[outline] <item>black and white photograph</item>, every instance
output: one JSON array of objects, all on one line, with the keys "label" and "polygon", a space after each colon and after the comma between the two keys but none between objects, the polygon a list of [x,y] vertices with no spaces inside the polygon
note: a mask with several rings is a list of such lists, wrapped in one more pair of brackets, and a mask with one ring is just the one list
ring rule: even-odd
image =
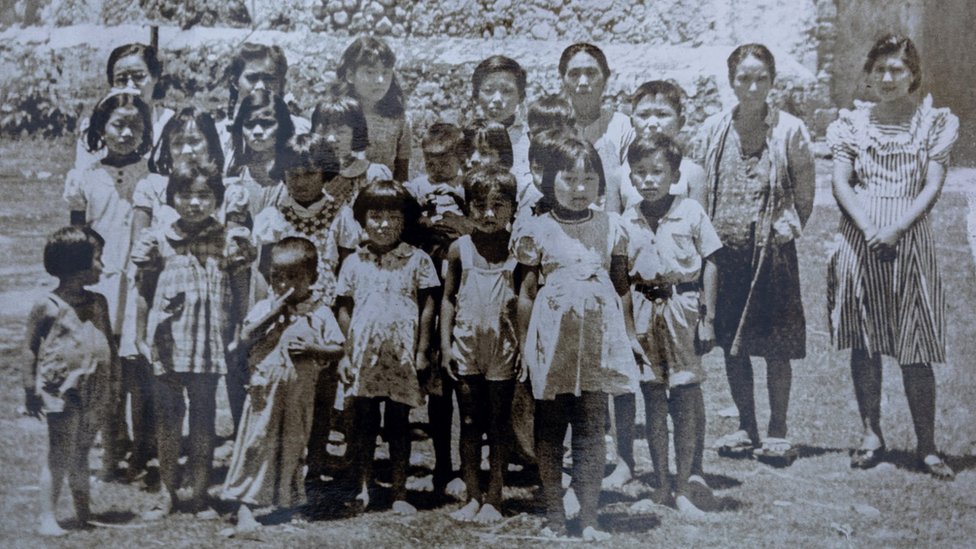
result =
[{"label": "black and white photograph", "polygon": [[976,2],[948,0],[0,0],[0,535],[1,547],[752,547],[976,547],[976,295]]}]

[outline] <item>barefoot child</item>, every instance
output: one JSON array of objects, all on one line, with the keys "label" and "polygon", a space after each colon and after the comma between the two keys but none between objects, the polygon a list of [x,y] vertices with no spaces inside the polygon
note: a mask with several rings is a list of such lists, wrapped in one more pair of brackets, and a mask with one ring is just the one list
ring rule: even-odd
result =
[{"label": "barefoot child", "polygon": [[[635,331],[649,361],[642,374],[640,386],[644,397],[648,446],[660,489],[653,498],[659,503],[675,503],[680,511],[692,515],[701,515],[698,505],[706,504],[710,493],[700,471],[705,411],[701,385],[705,377],[700,355],[714,344],[714,319],[716,268],[712,257],[722,244],[703,209],[696,200],[671,194],[673,187],[680,179],[681,151],[673,141],[663,133],[652,137],[640,136],[628,148],[631,184],[643,195],[643,201],[623,214],[629,236],[628,253],[633,294]],[[672,500],[669,481],[667,416],[670,412],[674,426],[674,444],[677,467]],[[633,467],[633,437],[624,440],[623,433],[633,434],[633,427],[618,429],[623,447],[630,450],[628,466]],[[695,497],[690,490],[690,480],[697,484]],[[634,418],[634,411],[630,408],[628,418]],[[618,423],[627,419],[618,415]]]},{"label": "barefoot child", "polygon": [[39,534],[47,536],[58,536],[66,533],[57,523],[55,511],[63,482],[67,475],[78,520],[83,524],[90,518],[90,498],[88,454],[98,428],[97,420],[100,415],[114,411],[104,409],[103,399],[110,389],[112,366],[116,353],[105,296],[84,289],[99,280],[102,268],[101,257],[104,240],[90,228],[66,227],[55,232],[44,246],[44,270],[59,279],[58,287],[35,302],[28,319],[25,343],[25,363],[30,366],[25,370],[24,382],[27,413],[40,418],[43,413],[48,422],[49,445],[47,460],[43,461],[39,485]]},{"label": "barefoot child", "polygon": [[[595,148],[586,142],[572,137],[561,144],[545,165],[540,212],[513,242],[514,255],[526,270],[520,291],[518,312],[524,368],[521,377],[530,376],[536,404],[536,451],[543,487],[548,523],[543,534],[561,536],[566,528],[561,479],[563,443],[568,423],[572,425],[573,484],[580,504],[580,521],[584,540],[606,540],[610,536],[597,528],[597,509],[605,457],[604,422],[609,395],[637,391],[638,370],[634,354],[641,352],[633,331],[627,275],[627,239],[620,224],[607,213],[591,208],[605,188],[602,164]],[[545,285],[538,288],[539,271],[545,276]]]},{"label": "barefoot child", "polygon": [[[510,420],[518,345],[516,330],[517,289],[515,277],[516,262],[508,253],[509,225],[514,215],[516,187],[515,177],[499,166],[485,166],[468,171],[464,179],[467,215],[474,228],[472,234],[459,237],[447,251],[443,301],[441,305],[441,349],[442,368],[457,384],[461,423],[460,448],[462,472],[469,502],[450,516],[458,520],[488,523],[500,520],[503,478],[511,442]],[[490,479],[487,495],[481,491],[480,480],[482,436],[487,432],[490,451]]]},{"label": "barefoot child", "polygon": [[393,468],[393,511],[399,514],[415,514],[417,509],[406,501],[406,484],[410,452],[409,409],[423,404],[424,397],[417,374],[428,369],[427,354],[434,317],[434,301],[429,292],[440,285],[433,263],[427,254],[403,241],[403,237],[410,234],[417,219],[417,204],[401,185],[392,181],[378,181],[365,188],[356,199],[353,210],[357,221],[364,229],[369,240],[344,261],[339,273],[337,289],[338,320],[346,336],[348,361],[344,362],[339,374],[346,385],[355,425],[348,450],[353,465],[349,477],[365,508],[369,499],[366,482],[370,476],[376,440],[380,424],[380,403],[384,404],[384,422]]},{"label": "barefoot child", "polygon": [[319,262],[314,243],[301,237],[286,237],[274,245],[271,252],[270,279],[272,295],[256,304],[246,318],[241,335],[241,343],[249,352],[250,380],[243,418],[235,441],[233,454],[221,497],[240,501],[237,532],[250,530],[257,526],[251,506],[269,506],[293,509],[305,503],[305,483],[304,458],[312,427],[316,382],[321,372],[342,355],[344,339],[328,304],[312,289],[318,275]]}]

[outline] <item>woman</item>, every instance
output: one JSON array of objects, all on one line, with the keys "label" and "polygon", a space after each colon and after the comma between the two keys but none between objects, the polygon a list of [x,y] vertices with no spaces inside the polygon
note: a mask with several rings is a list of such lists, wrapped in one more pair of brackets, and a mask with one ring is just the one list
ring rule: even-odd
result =
[{"label": "woman", "polygon": [[558,68],[563,90],[573,104],[580,134],[594,145],[600,155],[607,181],[604,206],[607,212],[621,213],[623,206],[620,189],[621,185],[621,169],[629,143],[633,140],[633,130],[628,116],[603,107],[602,100],[610,74],[610,70],[604,53],[596,46],[586,43],[576,43],[566,48],[561,55]]},{"label": "woman", "polygon": [[927,214],[941,193],[951,149],[958,133],[958,119],[947,109],[934,109],[930,95],[919,102],[916,93],[922,81],[919,54],[909,38],[889,35],[874,43],[864,67],[870,89],[877,97],[877,104],[864,104],[851,111],[844,110],[827,131],[834,157],[833,193],[842,212],[839,246],[831,262],[828,296],[832,333],[838,348],[852,348],[851,369],[863,430],[860,446],[852,454],[851,467],[868,469],[882,460],[886,445],[880,427],[882,355],[892,356],[899,362],[917,440],[917,453],[922,469],[938,479],[952,480],[954,473],[938,454],[934,443],[935,385],[931,362],[945,362],[945,301],[936,256],[932,229]]},{"label": "woman", "polygon": [[[706,174],[706,209],[724,245],[716,255],[718,282],[716,310],[703,312],[714,317],[716,342],[724,349],[727,376],[733,400],[739,412],[739,430],[721,438],[717,444],[721,453],[755,452],[759,457],[791,461],[797,453],[786,435],[788,407],[792,376],[790,360],[805,357],[805,322],[800,292],[795,242],[812,211],[815,186],[815,172],[808,131],[800,120],[767,104],[767,97],[775,76],[775,61],[769,50],[761,44],[745,44],[735,49],[727,60],[729,80],[738,102],[735,106],[704,121],[695,147]],[[766,359],[770,414],[767,437],[760,441],[755,412],[751,355]]]}]

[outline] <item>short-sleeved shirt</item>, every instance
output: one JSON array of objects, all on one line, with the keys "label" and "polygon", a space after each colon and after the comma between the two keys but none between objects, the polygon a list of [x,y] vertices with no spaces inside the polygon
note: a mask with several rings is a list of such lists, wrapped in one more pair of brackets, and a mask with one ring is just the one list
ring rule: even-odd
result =
[{"label": "short-sleeved shirt", "polygon": [[396,161],[402,159],[409,160],[411,155],[411,126],[405,115],[392,118],[376,114],[366,114],[369,144],[366,151],[366,159],[372,162],[386,165],[390,170],[394,170]]}]

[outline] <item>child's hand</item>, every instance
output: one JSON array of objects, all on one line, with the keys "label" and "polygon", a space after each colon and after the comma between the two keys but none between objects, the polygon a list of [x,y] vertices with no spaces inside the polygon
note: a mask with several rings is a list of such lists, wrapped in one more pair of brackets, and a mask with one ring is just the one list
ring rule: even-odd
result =
[{"label": "child's hand", "polygon": [[528,370],[525,365],[521,357],[516,361],[516,378],[519,383],[524,383],[528,378]]},{"label": "child's hand", "polygon": [[418,373],[425,372],[430,368],[430,364],[425,352],[417,351],[415,358],[415,368]]},{"label": "child's hand", "polygon": [[441,367],[453,381],[458,381],[457,376],[458,375],[456,363],[452,358],[452,353],[450,348],[446,348],[441,350]]},{"label": "child's hand", "polygon": [[297,336],[287,341],[287,349],[290,354],[295,355],[301,355],[319,353],[325,350],[318,346],[313,342],[302,336]]},{"label": "child's hand", "polygon": [[25,411],[26,415],[40,419],[42,418],[43,400],[36,392],[33,388],[25,388]]},{"label": "child's hand", "polygon": [[644,369],[648,362],[643,349],[639,342],[635,339],[631,339],[631,349],[635,360],[639,368],[639,370],[643,375]]},{"label": "child's hand", "polygon": [[699,344],[699,354],[705,355],[715,347],[715,334],[713,322],[712,320],[705,318],[700,318],[698,324],[697,329]]},{"label": "child's hand", "polygon": [[340,361],[338,367],[338,374],[341,381],[343,385],[347,386],[351,384],[352,378],[352,369],[351,362],[347,357],[343,357]]}]

